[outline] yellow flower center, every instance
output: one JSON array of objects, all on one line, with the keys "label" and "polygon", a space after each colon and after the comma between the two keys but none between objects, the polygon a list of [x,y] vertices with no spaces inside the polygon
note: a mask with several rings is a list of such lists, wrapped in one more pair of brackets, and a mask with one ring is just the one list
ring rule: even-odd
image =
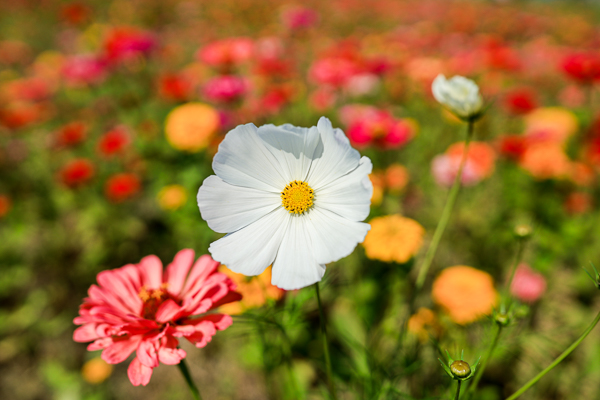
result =
[{"label": "yellow flower center", "polygon": [[282,204],[285,209],[294,214],[301,214],[313,206],[314,191],[306,182],[294,180],[288,184],[281,193]]}]

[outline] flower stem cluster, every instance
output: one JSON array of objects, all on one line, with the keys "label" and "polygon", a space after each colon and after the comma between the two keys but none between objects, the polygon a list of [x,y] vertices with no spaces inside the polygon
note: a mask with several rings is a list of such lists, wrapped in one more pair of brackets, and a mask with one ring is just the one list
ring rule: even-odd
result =
[{"label": "flower stem cluster", "polygon": [[594,271],[594,276],[592,276],[588,270],[582,267],[586,273],[594,283],[597,288],[600,289],[600,274],[593,263],[590,263]]}]

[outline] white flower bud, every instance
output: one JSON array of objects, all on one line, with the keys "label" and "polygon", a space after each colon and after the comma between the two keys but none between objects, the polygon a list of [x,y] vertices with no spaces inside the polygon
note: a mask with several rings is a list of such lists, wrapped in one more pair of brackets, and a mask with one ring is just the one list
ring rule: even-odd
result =
[{"label": "white flower bud", "polygon": [[481,112],[483,104],[483,100],[479,92],[479,88],[475,82],[462,76],[455,76],[448,80],[444,75],[440,74],[434,80],[432,84],[432,92],[436,100],[447,107],[458,116],[464,119],[470,119],[476,117]]}]

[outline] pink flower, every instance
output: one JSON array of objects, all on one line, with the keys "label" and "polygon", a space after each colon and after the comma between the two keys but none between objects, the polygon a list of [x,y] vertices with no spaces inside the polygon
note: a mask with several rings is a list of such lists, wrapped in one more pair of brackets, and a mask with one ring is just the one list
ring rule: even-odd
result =
[{"label": "pink flower", "polygon": [[74,86],[97,83],[103,81],[106,75],[106,64],[96,56],[92,55],[76,55],[66,59],[62,69],[62,74],[67,84]]},{"label": "pink flower", "polygon": [[231,102],[237,100],[246,94],[248,88],[248,84],[246,80],[240,77],[232,75],[224,75],[212,78],[204,85],[204,93],[207,99],[217,102]]},{"label": "pink flower", "polygon": [[156,44],[154,36],[149,32],[133,27],[116,27],[109,32],[104,43],[104,50],[107,58],[112,61],[120,61],[132,58],[138,55],[145,55],[149,53],[155,48]]},{"label": "pink flower", "polygon": [[290,30],[297,30],[306,29],[316,24],[319,16],[317,12],[311,9],[299,6],[291,7],[283,11],[281,16],[283,24]]},{"label": "pink flower", "polygon": [[194,318],[224,304],[240,300],[242,295],[234,291],[235,285],[227,276],[216,271],[220,264],[204,254],[194,264],[194,250],[184,249],[177,253],[173,261],[164,272],[161,261],[154,255],[146,256],[136,265],[130,264],[117,269],[100,272],[97,277],[99,285],[92,285],[88,292],[89,296],[80,307],[80,316],[74,319],[74,323],[81,326],[74,331],[73,339],[77,342],[92,342],[87,349],[91,351],[103,349],[102,359],[111,365],[122,362],[135,351],[135,357],[128,367],[128,376],[133,386],[146,385],[150,380],[153,369],[161,363],[175,366],[186,356],[186,352],[178,347],[178,338],[184,337],[199,348],[205,347],[217,330],[224,330],[233,323],[229,315],[213,313]]},{"label": "pink flower", "polygon": [[414,129],[407,121],[395,118],[387,111],[375,109],[368,106],[365,108],[360,105],[356,105],[356,113],[352,118],[347,116],[349,109],[346,107],[354,107],[346,105],[340,113],[345,115],[341,119],[351,120],[347,131],[348,137],[353,144],[358,147],[363,147],[372,144],[384,149],[398,148],[404,145],[414,137]]},{"label": "pink flower", "polygon": [[[462,172],[461,183],[466,186],[474,185],[493,174],[496,156],[495,152],[491,146],[483,142],[471,142],[469,147],[466,161]],[[432,162],[432,173],[436,182],[442,186],[451,187],[458,172],[464,149],[464,142],[459,142],[450,146],[444,154],[436,156]]]},{"label": "pink flower", "polygon": [[527,264],[523,263],[519,265],[512,282],[510,290],[512,294],[520,300],[526,302],[534,302],[542,296],[546,288],[546,282],[542,274],[533,271]]},{"label": "pink flower", "polygon": [[252,57],[254,50],[254,44],[252,40],[253,39],[241,37],[239,38],[230,38],[213,42],[198,51],[197,58],[209,65],[216,67],[226,67],[232,65],[238,65],[248,60]]}]

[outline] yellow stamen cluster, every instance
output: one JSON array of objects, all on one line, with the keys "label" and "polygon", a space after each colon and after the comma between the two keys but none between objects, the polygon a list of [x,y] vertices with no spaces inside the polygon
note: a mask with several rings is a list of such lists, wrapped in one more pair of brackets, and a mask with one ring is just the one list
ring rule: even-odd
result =
[{"label": "yellow stamen cluster", "polygon": [[282,204],[285,209],[294,214],[301,214],[313,206],[314,191],[306,182],[294,180],[288,184],[281,193]]}]

